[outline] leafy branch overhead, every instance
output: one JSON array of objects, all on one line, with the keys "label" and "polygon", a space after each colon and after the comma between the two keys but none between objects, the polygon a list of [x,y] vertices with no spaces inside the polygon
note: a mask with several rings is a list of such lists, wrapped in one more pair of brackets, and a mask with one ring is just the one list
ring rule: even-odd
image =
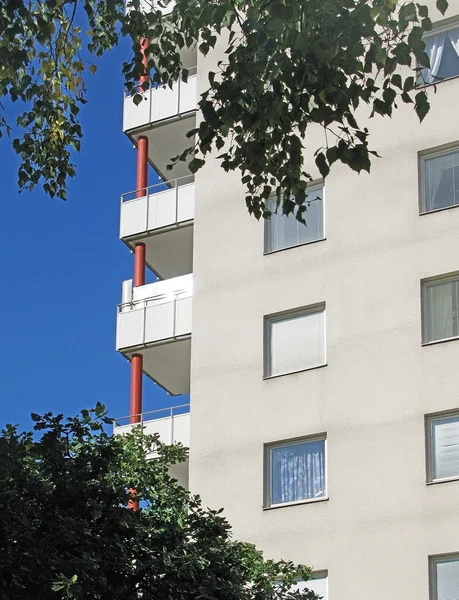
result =
[{"label": "leafy branch overhead", "polygon": [[[370,113],[391,116],[398,103],[412,104],[421,121],[430,109],[426,90],[418,86],[421,67],[430,67],[422,36],[433,27],[428,11],[422,3],[389,0],[177,0],[171,13],[165,17],[158,7],[162,0],[129,0],[129,9],[126,13],[123,0],[44,0],[27,3],[22,0],[5,0],[0,7],[0,95],[24,101],[27,108],[18,121],[25,134],[13,144],[23,160],[19,174],[21,188],[30,188],[41,182],[48,193],[65,199],[67,178],[74,175],[70,149],[79,149],[81,134],[77,113],[85,98],[84,74],[92,68],[85,59],[99,56],[114,46],[122,35],[131,38],[133,51],[123,68],[127,90],[140,102],[138,77],[147,75],[143,90],[152,83],[170,85],[180,79],[187,81],[188,72],[181,62],[180,51],[197,43],[200,55],[209,55],[209,85],[198,101],[202,117],[198,128],[188,134],[196,143],[184,142],[183,153],[174,160],[188,160],[193,173],[203,166],[210,153],[216,153],[223,169],[240,171],[246,190],[247,209],[258,218],[269,216],[265,201],[275,192],[285,214],[295,211],[301,221],[307,208],[307,186],[314,163],[324,178],[337,160],[356,171],[369,170],[375,152],[369,148],[369,131],[358,123],[369,115],[359,108],[368,104]],[[311,126],[324,129],[324,145],[305,161],[304,141]],[[148,72],[144,73],[138,40],[148,39]],[[89,31],[81,31],[74,23],[79,10],[85,17]],[[211,52],[217,45],[225,60],[215,63]],[[447,0],[436,0],[437,9],[444,15],[448,7]]]},{"label": "leafy branch overhead", "polygon": [[[106,600],[142,599],[147,600],[194,600],[200,597],[230,600],[319,600],[312,591],[292,588],[297,578],[309,579],[310,569],[284,561],[268,561],[253,545],[232,540],[230,526],[219,510],[204,509],[198,496],[192,496],[168,474],[172,464],[186,460],[186,449],[180,446],[163,446],[156,436],[145,436],[140,428],[127,435],[108,436],[102,428],[110,425],[103,406],[98,405],[94,411],[83,410],[80,416],[65,420],[62,415],[32,415],[35,424],[33,432],[19,432],[17,427],[9,426],[0,434],[0,546],[0,595],[3,600]],[[127,508],[134,487],[141,510],[134,511]],[[147,460],[146,453],[155,450],[156,459]]]}]

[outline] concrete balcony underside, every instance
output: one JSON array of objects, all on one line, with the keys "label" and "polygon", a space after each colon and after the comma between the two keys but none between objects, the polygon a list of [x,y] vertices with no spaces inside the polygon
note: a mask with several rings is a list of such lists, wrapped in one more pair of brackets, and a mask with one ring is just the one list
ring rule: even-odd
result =
[{"label": "concrete balcony underside", "polygon": [[149,149],[148,158],[151,164],[164,180],[179,178],[189,174],[187,162],[180,162],[170,170],[166,168],[172,163],[172,159],[180,154],[188,147],[194,145],[194,139],[186,137],[187,132],[196,127],[196,84],[197,78],[196,74],[190,75],[187,83],[177,82],[171,88],[163,86],[152,88],[143,93],[143,98],[139,105],[134,104],[132,97],[126,95],[124,102],[123,129],[135,145],[140,137],[145,136],[149,141]]},{"label": "concrete balcony underside", "polygon": [[[138,424],[130,424],[130,417],[123,417],[114,421],[114,434],[122,435],[131,432],[132,428],[139,425],[143,427],[145,434],[152,435],[159,434],[160,441],[165,444],[170,445],[179,443],[188,448],[190,447],[190,418],[189,405],[182,405],[180,406],[157,410],[139,415],[140,421]],[[169,471],[172,476],[178,480],[183,487],[188,488],[189,475],[189,460],[172,466]],[[147,455],[148,460],[156,458],[157,454],[153,452]]]},{"label": "concrete balcony underside", "polygon": [[121,204],[120,237],[131,249],[135,248],[136,243],[145,243],[146,249],[146,260],[148,267],[162,279],[168,279],[192,272],[194,202],[195,196],[195,183],[188,178],[184,179],[166,184],[159,184],[148,189],[145,196],[130,199],[130,194],[124,197]]},{"label": "concrete balcony underside", "polygon": [[117,330],[117,350],[130,361],[134,354],[143,354],[143,372],[172,395],[189,394],[190,387],[192,282],[192,274],[134,288],[130,287],[133,283],[129,281],[123,284],[123,300],[118,309]]}]

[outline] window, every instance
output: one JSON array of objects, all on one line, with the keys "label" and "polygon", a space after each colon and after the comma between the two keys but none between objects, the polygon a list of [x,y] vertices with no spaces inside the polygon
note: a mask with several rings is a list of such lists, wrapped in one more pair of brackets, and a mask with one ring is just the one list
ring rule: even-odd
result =
[{"label": "window", "polygon": [[430,558],[430,572],[431,582],[432,600],[453,600],[458,598],[459,582],[459,555],[444,555]]},{"label": "window", "polygon": [[459,411],[452,413],[445,413],[441,415],[428,416],[426,420],[427,434],[427,461],[428,469],[427,478],[430,482],[454,478],[459,478]]},{"label": "window", "polygon": [[[276,214],[277,207],[276,205],[277,199],[273,198],[268,201],[268,208],[273,213],[270,219],[266,220],[265,239],[265,251],[270,252],[324,239],[323,198],[323,183],[309,186],[307,192],[307,211],[304,215],[306,226],[295,219],[296,211],[288,216],[285,215],[280,212]],[[281,206],[278,211],[282,211]]]},{"label": "window", "polygon": [[325,364],[325,308],[323,304],[318,306],[310,307],[300,312],[281,316],[274,316],[267,319],[266,352],[266,366],[265,373],[268,377],[310,369]]},{"label": "window", "polygon": [[265,448],[265,507],[326,498],[326,459],[325,454],[326,442],[325,435],[312,438],[268,445]]},{"label": "window", "polygon": [[423,283],[423,339],[424,343],[454,338],[459,335],[458,321],[459,309],[459,275],[453,275],[430,281]]},{"label": "window", "polygon": [[293,588],[299,590],[308,589],[314,592],[324,600],[328,600],[328,573],[325,571],[321,571],[323,572],[313,573],[311,578],[307,581],[299,581]]},{"label": "window", "polygon": [[422,187],[421,210],[427,212],[457,205],[459,204],[459,148],[455,149],[421,157],[421,171]]},{"label": "window", "polygon": [[423,69],[420,73],[420,83],[429,84],[441,81],[443,79],[454,77],[459,75],[459,23],[452,26],[434,29],[433,31],[424,37],[426,48],[426,52],[430,60],[430,68]]}]

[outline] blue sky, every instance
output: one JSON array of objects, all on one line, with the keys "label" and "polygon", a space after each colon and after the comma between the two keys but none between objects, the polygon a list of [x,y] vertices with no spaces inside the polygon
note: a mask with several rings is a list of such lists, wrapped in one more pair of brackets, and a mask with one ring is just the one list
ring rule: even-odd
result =
[{"label": "blue sky", "polygon": [[[132,277],[132,255],[118,238],[120,194],[135,189],[136,152],[122,130],[122,87],[121,64],[128,50],[127,46],[116,49],[102,59],[95,77],[88,75],[88,103],[80,112],[84,135],[81,152],[76,158],[77,176],[70,184],[67,202],[47,197],[39,190],[17,194],[17,158],[7,137],[0,139],[0,153],[2,180],[2,234],[0,238],[0,255],[3,282],[0,288],[0,399],[0,424],[17,423],[26,428],[30,427],[29,413],[60,412],[71,415],[100,401],[106,404],[112,417],[128,415],[129,409],[130,365],[115,349],[116,306],[120,301],[122,280]],[[171,398],[148,379],[144,379],[144,411],[181,403],[185,398]]]}]

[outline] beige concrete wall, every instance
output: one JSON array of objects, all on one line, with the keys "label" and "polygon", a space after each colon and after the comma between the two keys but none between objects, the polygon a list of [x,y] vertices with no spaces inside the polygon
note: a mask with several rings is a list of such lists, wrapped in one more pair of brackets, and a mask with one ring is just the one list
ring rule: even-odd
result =
[{"label": "beige concrete wall", "polygon": [[[345,167],[335,166],[325,188],[326,241],[263,256],[263,226],[247,214],[238,174],[225,175],[212,160],[198,175],[195,225],[190,486],[212,508],[223,506],[237,538],[254,542],[270,557],[287,558],[329,571],[329,596],[331,600],[428,599],[428,554],[459,551],[459,482],[425,486],[424,414],[459,407],[459,341],[425,347],[421,346],[420,279],[459,270],[459,209],[420,216],[418,198],[418,152],[459,141],[459,79],[441,83],[431,96],[432,110],[421,126],[411,107],[403,105],[393,119],[371,119],[371,145],[383,158],[374,160],[371,175],[356,175]],[[263,511],[263,443],[326,432],[328,439],[328,501]],[[327,308],[327,363],[324,368],[263,381],[263,315],[325,301]],[[201,87],[212,58],[199,61]]]}]

